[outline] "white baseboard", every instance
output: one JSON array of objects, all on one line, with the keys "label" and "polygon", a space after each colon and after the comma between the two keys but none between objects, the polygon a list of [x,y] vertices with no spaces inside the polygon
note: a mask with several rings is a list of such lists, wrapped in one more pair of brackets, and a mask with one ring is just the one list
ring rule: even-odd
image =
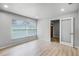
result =
[{"label": "white baseboard", "polygon": [[3,46],[0,47],[0,49],[2,49],[13,46],[17,45],[28,42],[34,40],[38,39],[35,37],[30,36],[32,37],[27,37],[19,39],[15,39],[10,42],[7,42],[7,44]]},{"label": "white baseboard", "polygon": [[77,46],[74,47],[79,49],[79,47]]},{"label": "white baseboard", "polygon": [[59,43],[65,45],[70,46],[76,48],[78,48],[79,50],[79,47],[78,46],[74,46],[71,44],[65,42],[61,42]]},{"label": "white baseboard", "polygon": [[65,42],[60,42],[60,44],[61,44],[73,47],[73,44],[72,44]]}]

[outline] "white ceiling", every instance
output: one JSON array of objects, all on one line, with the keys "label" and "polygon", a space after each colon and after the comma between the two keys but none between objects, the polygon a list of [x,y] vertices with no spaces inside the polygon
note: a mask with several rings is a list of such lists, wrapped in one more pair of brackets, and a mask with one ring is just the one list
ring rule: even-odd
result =
[{"label": "white ceiling", "polygon": [[[49,19],[54,17],[57,16],[61,15],[65,13],[73,12],[77,10],[77,5],[79,4],[74,4],[74,3],[70,5],[67,4],[69,3],[1,3],[0,5],[0,9],[6,10],[9,11],[20,14],[26,16],[34,18],[43,19]],[[3,5],[5,5],[5,4],[9,6],[8,8],[4,8]],[[63,12],[60,11],[61,8],[64,8],[65,11]],[[23,9],[24,9],[24,10],[23,11]]]}]

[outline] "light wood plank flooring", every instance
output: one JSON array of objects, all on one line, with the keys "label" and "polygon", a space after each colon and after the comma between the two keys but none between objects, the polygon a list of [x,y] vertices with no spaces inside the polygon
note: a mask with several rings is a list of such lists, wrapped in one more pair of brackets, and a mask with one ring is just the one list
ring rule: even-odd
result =
[{"label": "light wood plank flooring", "polygon": [[35,40],[33,41],[19,45],[12,47],[0,50],[0,55],[3,56],[78,56],[79,54],[79,49],[70,47],[70,46],[63,45],[58,43],[52,42],[51,43],[43,41]]}]

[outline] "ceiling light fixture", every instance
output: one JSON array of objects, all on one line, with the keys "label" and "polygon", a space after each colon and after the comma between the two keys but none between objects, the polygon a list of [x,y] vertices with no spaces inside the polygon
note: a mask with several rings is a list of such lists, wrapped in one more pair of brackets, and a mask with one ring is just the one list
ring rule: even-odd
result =
[{"label": "ceiling light fixture", "polygon": [[34,17],[37,19],[40,17],[36,16]]},{"label": "ceiling light fixture", "polygon": [[24,10],[23,8],[22,10]]},{"label": "ceiling light fixture", "polygon": [[63,7],[61,10],[62,11],[64,11]]},{"label": "ceiling light fixture", "polygon": [[4,5],[5,8],[8,8],[8,5]]}]

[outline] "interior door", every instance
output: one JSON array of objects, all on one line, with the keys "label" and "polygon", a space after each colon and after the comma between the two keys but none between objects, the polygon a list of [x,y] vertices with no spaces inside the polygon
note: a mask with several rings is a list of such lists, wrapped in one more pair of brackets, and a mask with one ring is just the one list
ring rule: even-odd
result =
[{"label": "interior door", "polygon": [[74,24],[73,21],[73,17],[68,17],[70,18],[64,18],[60,20],[60,35],[61,43],[66,45],[73,46],[73,42],[74,34],[73,36],[74,33],[73,28]]}]

